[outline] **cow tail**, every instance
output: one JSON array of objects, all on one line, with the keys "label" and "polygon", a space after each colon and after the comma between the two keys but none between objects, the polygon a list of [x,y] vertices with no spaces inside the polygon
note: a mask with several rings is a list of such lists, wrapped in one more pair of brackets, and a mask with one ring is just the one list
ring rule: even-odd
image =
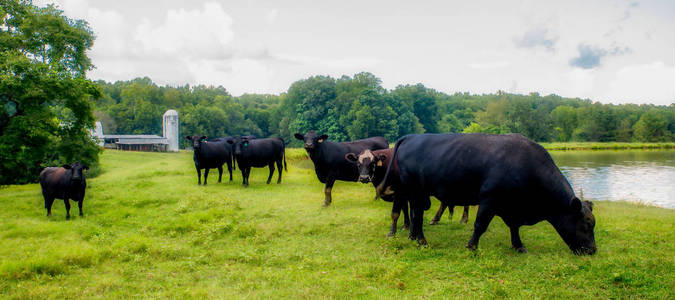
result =
[{"label": "cow tail", "polygon": [[397,153],[400,145],[405,139],[405,135],[397,141],[394,148],[394,152],[392,156],[392,158],[388,166],[383,179],[376,189],[376,197],[381,198],[382,198],[384,192],[387,186],[387,182],[389,178],[389,174],[392,166],[394,164],[397,157]]}]

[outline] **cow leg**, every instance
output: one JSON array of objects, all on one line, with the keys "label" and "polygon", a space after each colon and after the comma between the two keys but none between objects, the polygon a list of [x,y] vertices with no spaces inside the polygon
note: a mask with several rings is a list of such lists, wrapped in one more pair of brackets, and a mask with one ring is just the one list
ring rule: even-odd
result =
[{"label": "cow leg", "polygon": [[461,223],[466,224],[468,222],[469,206],[464,206],[463,214],[461,219],[460,222]]},{"label": "cow leg", "polygon": [[486,230],[488,226],[495,214],[489,209],[487,205],[480,205],[478,211],[474,225],[474,230],[471,238],[468,243],[466,247],[472,250],[476,250],[477,248],[480,237]]},{"label": "cow leg", "polygon": [[402,204],[402,208],[404,216],[404,226],[403,224],[402,230],[407,230],[410,228],[411,224],[410,217],[409,219],[408,205],[408,201],[406,200],[401,200]]},{"label": "cow leg", "polygon": [[67,212],[66,219],[70,219],[70,215],[69,213],[70,209],[70,205],[69,200],[70,199],[66,198],[64,200],[66,211]]},{"label": "cow leg", "polygon": [[335,180],[331,179],[330,179],[326,181],[324,192],[325,196],[323,207],[327,207],[331,204],[332,200],[332,198],[331,194],[333,185]]},{"label": "cow leg", "polygon": [[219,176],[218,183],[221,183],[222,176],[223,170],[222,166],[219,166],[218,168]]},{"label": "cow leg", "polygon": [[198,167],[196,167],[196,169],[198,176],[198,185],[201,185],[201,169]]},{"label": "cow leg", "polygon": [[416,207],[411,207],[412,219],[412,227],[410,233],[409,238],[417,240],[418,245],[427,245],[427,242],[424,236],[423,231],[423,219],[424,209],[418,206]]},{"label": "cow leg", "polygon": [[204,171],[204,185],[207,185],[207,180],[210,168],[209,170],[209,168],[205,168]]},{"label": "cow leg", "polygon": [[402,209],[401,201],[396,200],[395,198],[392,204],[391,218],[392,222],[390,230],[388,234],[389,238],[395,236],[397,229],[397,222],[400,215],[400,213]]},{"label": "cow leg", "polygon": [[79,216],[83,216],[83,209],[82,211],[83,203],[83,199],[80,199],[80,201],[78,201],[79,215]]},{"label": "cow leg", "polygon": [[274,163],[270,163],[272,164],[269,164],[269,174],[268,179],[266,183],[266,184],[270,184],[271,180],[272,177],[275,169]]},{"label": "cow leg", "polygon": [[[442,200],[438,210],[436,214],[432,220],[429,224],[431,225],[435,225],[438,224],[443,214],[445,209],[447,206]],[[450,220],[452,217],[452,208],[449,209],[450,215]]]},{"label": "cow leg", "polygon": [[511,240],[512,246],[517,252],[522,253],[527,253],[527,249],[524,247],[520,238],[519,231],[519,226],[515,225],[511,225],[513,226],[509,226],[511,234]]},{"label": "cow leg", "polygon": [[232,182],[233,180],[233,174],[232,163],[229,162],[227,163],[229,175],[229,181]]},{"label": "cow leg", "polygon": [[281,182],[283,168],[282,167],[282,160],[278,160],[277,163],[278,175],[278,179],[277,184],[280,184]]},{"label": "cow leg", "polygon": [[44,195],[45,207],[47,210],[47,215],[48,217],[51,216],[51,210],[54,200],[54,198],[53,197],[45,196]]},{"label": "cow leg", "polygon": [[251,175],[251,167],[243,167],[243,169],[241,165],[239,165],[239,169],[241,169],[241,174],[244,178],[244,186],[247,187],[248,187],[248,176]]}]

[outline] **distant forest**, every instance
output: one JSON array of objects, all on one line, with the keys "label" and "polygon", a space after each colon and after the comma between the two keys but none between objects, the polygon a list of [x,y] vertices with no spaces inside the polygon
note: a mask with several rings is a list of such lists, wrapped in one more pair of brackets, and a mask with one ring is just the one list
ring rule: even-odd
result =
[{"label": "distant forest", "polygon": [[[627,104],[621,105],[603,104],[586,99],[566,98],[555,95],[542,96],[537,93],[523,95],[500,92],[479,95],[466,93],[445,94],[420,84],[399,86],[390,91],[382,87],[380,79],[370,73],[365,72],[349,77],[314,76],[294,82],[285,93],[280,95],[250,94],[234,97],[223,87],[202,86],[158,86],[147,77],[112,83],[97,81],[103,95],[95,102],[95,117],[102,122],[106,134],[162,134],[162,114],[170,108],[179,111],[181,135],[199,134],[214,137],[237,135],[275,136],[299,146],[292,133],[314,130],[327,134],[331,140],[344,141],[382,135],[392,142],[404,135],[412,133],[482,132],[491,133],[518,133],[539,142],[593,141],[598,142],[673,142],[675,134],[675,105],[663,106]],[[182,146],[188,146],[184,140]]]}]

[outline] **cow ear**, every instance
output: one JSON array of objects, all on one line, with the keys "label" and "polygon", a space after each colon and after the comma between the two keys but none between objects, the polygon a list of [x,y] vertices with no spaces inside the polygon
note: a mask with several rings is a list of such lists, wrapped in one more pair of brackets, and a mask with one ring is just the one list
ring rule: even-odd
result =
[{"label": "cow ear", "polygon": [[347,153],[345,156],[345,158],[346,160],[354,163],[358,161],[358,160],[357,156],[353,153]]},{"label": "cow ear", "polygon": [[61,166],[65,169],[71,169],[71,165],[67,164],[65,164]]},{"label": "cow ear", "polygon": [[386,161],[386,157],[387,159],[386,155],[382,154],[381,154],[377,156],[378,159],[383,162]]},{"label": "cow ear", "polygon": [[329,138],[328,137],[326,134],[325,134],[324,134],[320,136],[317,141],[320,143],[321,143]]},{"label": "cow ear", "polygon": [[304,136],[303,135],[299,133],[295,133],[294,136],[296,139],[300,140],[304,140]]},{"label": "cow ear", "polygon": [[584,201],[584,203],[586,203],[590,211],[592,212],[593,210],[594,205],[593,202],[589,201]]},{"label": "cow ear", "polygon": [[189,136],[184,137],[188,140],[192,140],[192,138],[193,137]]},{"label": "cow ear", "polygon": [[205,141],[207,137],[206,136],[202,136],[200,139],[201,141]]},{"label": "cow ear", "polygon": [[576,197],[575,196],[572,200],[572,202],[570,208],[571,212],[574,212],[581,213],[582,209],[582,204],[580,200]]}]

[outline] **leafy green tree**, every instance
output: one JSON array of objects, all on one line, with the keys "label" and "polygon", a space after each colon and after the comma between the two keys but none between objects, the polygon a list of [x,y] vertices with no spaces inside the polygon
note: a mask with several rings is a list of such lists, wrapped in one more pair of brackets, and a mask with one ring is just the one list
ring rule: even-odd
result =
[{"label": "leafy green tree", "polygon": [[651,110],[642,115],[638,121],[634,126],[634,132],[636,140],[647,142],[660,142],[669,140],[670,133],[668,129],[668,123],[665,117],[657,111]]},{"label": "leafy green tree", "polygon": [[85,73],[93,67],[85,52],[93,45],[94,37],[86,21],[69,19],[53,6],[39,7],[32,5],[31,1],[5,0],[0,3],[0,121],[0,184],[21,183],[36,181],[39,171],[46,166],[67,163],[77,160],[89,165],[94,175],[97,169],[99,149],[91,139],[88,130],[94,126],[91,97],[100,97],[100,91],[94,83],[85,78]]},{"label": "leafy green tree", "polygon": [[574,108],[570,106],[562,105],[557,107],[550,113],[552,122],[556,132],[557,136],[556,140],[559,141],[565,142],[569,141],[572,137],[574,130],[577,126],[577,114]]},{"label": "leafy green tree", "polygon": [[427,88],[421,84],[414,85],[399,85],[390,93],[395,100],[395,102],[400,104],[405,103],[411,107],[420,124],[422,124],[425,132],[434,133],[438,132],[439,108],[436,100],[437,100],[438,93],[432,89]]}]

